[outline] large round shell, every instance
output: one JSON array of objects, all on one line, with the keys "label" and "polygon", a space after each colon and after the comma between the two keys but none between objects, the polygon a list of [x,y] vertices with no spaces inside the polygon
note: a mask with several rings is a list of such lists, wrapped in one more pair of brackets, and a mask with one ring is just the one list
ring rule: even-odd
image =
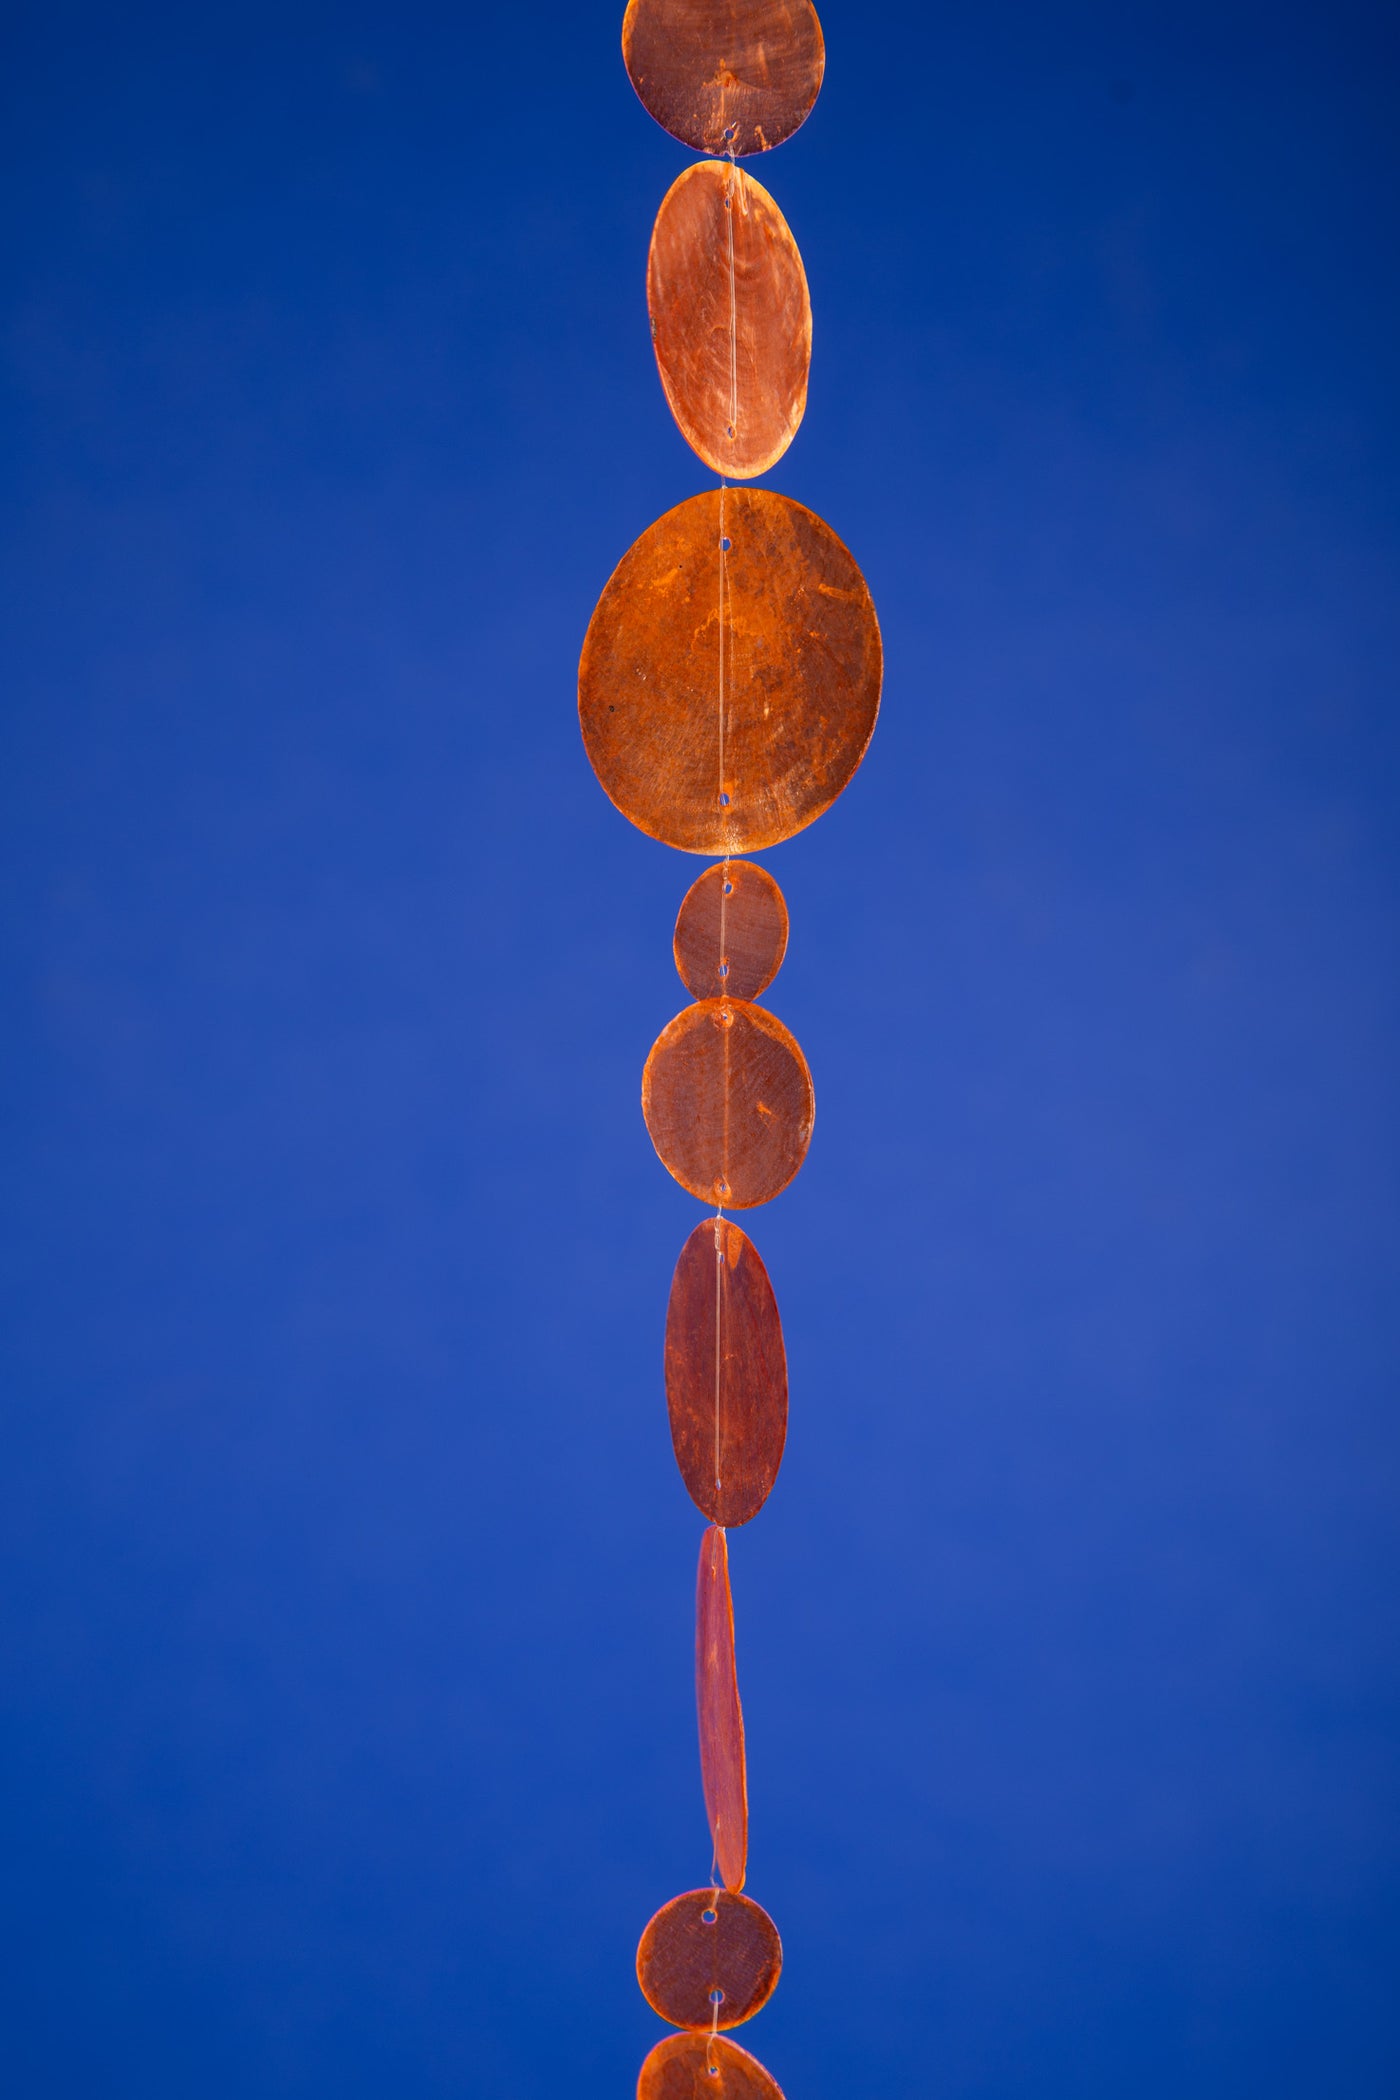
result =
[{"label": "large round shell", "polygon": [[617,566],[592,615],[580,662],[579,711],[586,750],[600,782],[619,809],[644,832],[682,850],[708,855],[756,851],[792,836],[824,812],[848,784],[865,754],[878,714],[882,666],[879,626],[868,588],[853,557],[829,526],[804,506],[767,489],[729,488],[697,494],[647,528]]}]

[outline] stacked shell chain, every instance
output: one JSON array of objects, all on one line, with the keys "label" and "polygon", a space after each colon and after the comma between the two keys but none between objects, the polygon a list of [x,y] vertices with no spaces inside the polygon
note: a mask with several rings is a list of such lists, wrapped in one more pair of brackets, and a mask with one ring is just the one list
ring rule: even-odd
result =
[{"label": "stacked shell chain", "polygon": [[696,1675],[702,1785],[713,1845],[710,1883],[667,1901],[644,1929],[636,1969],[647,2002],[680,2032],[658,2043],[641,2067],[638,2100],[687,2100],[701,2092],[742,2100],[782,2100],[772,2075],[725,2034],[763,2007],[780,1977],[782,1943],[769,1915],[745,1893],[748,1829],[744,1733],[736,1670],[727,1531],[757,1515],[778,1476],[788,1425],[787,1365],[775,1296],[759,1252],[724,1210],[754,1207],[781,1193],[804,1162],[815,1118],[812,1079],[798,1042],[759,1000],[783,963],[789,913],[774,878],[743,855],[780,844],[824,813],[856,773],[876,724],[882,647],[871,597],[852,555],[824,522],[792,499],[742,483],[768,471],[791,444],[806,406],[812,317],[801,256],[777,203],[737,162],[783,143],[815,104],[824,65],[823,33],[809,0],[629,0],[623,27],[624,62],[642,104],[677,140],[709,157],[684,169],[661,203],[651,241],[647,284],[652,336],[665,397],[687,442],[722,483],[683,502],[645,530],[614,570],[591,619],[580,663],[579,712],[587,754],[608,797],[643,832],[679,850],[718,857],[684,895],[675,931],[675,962],[692,1001],[660,1033],[646,1061],[641,1092],[645,1122],[662,1164],[693,1195],[714,1209],[686,1240],[675,1270],[665,1330],[665,1386],[675,1453],[687,1490],[705,1517],[697,1584]]}]

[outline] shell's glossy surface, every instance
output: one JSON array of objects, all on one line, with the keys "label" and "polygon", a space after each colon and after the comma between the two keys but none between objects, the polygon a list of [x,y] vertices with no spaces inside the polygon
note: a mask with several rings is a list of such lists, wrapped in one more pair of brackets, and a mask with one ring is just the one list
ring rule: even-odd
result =
[{"label": "shell's glossy surface", "polygon": [[638,1980],[644,1996],[661,2018],[680,2028],[709,2029],[715,2015],[719,2030],[735,2027],[761,2009],[775,1989],[781,1971],[782,1951],[777,1929],[765,1911],[746,1896],[706,1888],[679,1895],[657,1912],[643,1932],[637,1955]]},{"label": "shell's glossy surface", "polygon": [[745,860],[729,860],[708,869],[691,886],[680,906],[674,937],[675,964],[685,987],[697,998],[727,995],[753,1001],[773,981],[785,955],[790,921],[781,889],[764,868]]},{"label": "shell's glossy surface", "polygon": [[703,1535],[697,1577],[696,1624],[696,1696],[703,1790],[716,1860],[726,1890],[739,1894],[745,1881],[747,1846],[747,1804],[744,1730],[737,1678],[732,1601],[725,1531],[712,1524]]},{"label": "shell's glossy surface", "polygon": [[668,404],[684,437],[702,460],[720,475],[744,480],[765,472],[785,453],[801,421],[807,397],[812,331],[810,300],[800,253],[778,206],[761,185],[729,162],[708,161],[685,169],[664,197],[654,225],[648,260],[648,304],[655,355]]},{"label": "shell's glossy surface", "polygon": [[811,112],[821,85],[825,54],[820,24],[810,0],[628,0],[622,35],[624,62],[636,92],[652,117],[676,138],[698,151],[743,156],[772,148],[791,136]]},{"label": "shell's glossy surface", "polygon": [[780,2087],[758,2060],[736,2043],[717,2035],[682,2033],[667,2037],[651,2051],[643,2063],[637,2087],[637,2100],[716,2100],[784,2100]]},{"label": "shell's glossy surface", "polygon": [[785,1443],[788,1407],[786,1358],[778,1310],[766,1269],[748,1236],[731,1220],[706,1219],[687,1238],[674,1274],[668,1306],[665,1341],[665,1380],[672,1437],[678,1466],[692,1498],[711,1522],[732,1528],[750,1520],[762,1506],[776,1481]]},{"label": "shell's glossy surface", "polygon": [[698,494],[655,521],[622,558],[594,610],[580,660],[579,719],[590,762],[609,797],[644,832],[682,850],[714,855],[758,850],[794,835],[826,810],[852,778],[867,748],[878,715],[882,662],[879,628],[869,592],[853,557],[828,526],[803,506],[766,489],[734,488]]},{"label": "shell's glossy surface", "polygon": [[765,1203],[786,1187],[805,1159],[814,1120],[814,1091],[805,1058],[791,1033],[767,1009],[731,998],[699,1001],[676,1016],[653,1045],[643,1073],[642,1106],[648,1130],[661,1161],[677,1180],[700,1200],[738,1209]]}]

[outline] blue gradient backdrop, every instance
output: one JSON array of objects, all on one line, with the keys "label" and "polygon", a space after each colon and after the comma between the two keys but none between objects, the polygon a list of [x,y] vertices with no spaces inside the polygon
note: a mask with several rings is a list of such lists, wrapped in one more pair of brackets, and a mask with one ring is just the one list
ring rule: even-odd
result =
[{"label": "blue gradient backdrop", "polygon": [[[631,1977],[640,1925],[709,1867],[693,1740],[689,1619],[698,1523],[672,1465],[658,1370],[667,1278],[697,1210],[654,1161],[636,1106],[645,1050],[681,1001],[668,939],[693,863],[634,834],[595,787],[576,733],[573,672],[591,604],[632,537],[707,479],[670,424],[650,360],[642,282],[651,215],[685,156],[633,100],[609,5],[100,9],[56,3],[12,25],[4,151],[4,1400],[3,2057],[17,2100],[353,2100],[626,2095],[657,2028]],[[1380,7],[828,5],[829,80],[810,124],[762,168],[803,246],[817,311],[811,411],[773,482],[827,516],[867,569],[888,641],[884,717],[858,781],[822,824],[767,857],[792,905],[792,955],[769,997],[810,1055],[820,1110],[807,1170],[754,1224],[788,1326],[795,1413],[780,1489],[733,1549],[753,1794],[752,1890],[781,1923],[789,1966],[750,2040],[795,2100],[1383,2099],[1400,2091],[1397,1476],[1396,48]]]}]

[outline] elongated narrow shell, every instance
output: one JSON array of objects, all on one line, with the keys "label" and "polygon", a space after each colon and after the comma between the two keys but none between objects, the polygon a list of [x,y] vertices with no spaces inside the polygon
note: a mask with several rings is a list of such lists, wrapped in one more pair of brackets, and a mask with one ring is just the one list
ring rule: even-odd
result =
[{"label": "elongated narrow shell", "polygon": [[814,1121],[814,1091],[805,1058],[791,1033],[767,1009],[733,999],[699,1001],[674,1018],[653,1046],[643,1073],[642,1104],[647,1128],[662,1163],[681,1184],[702,1200],[741,1210],[771,1200],[791,1181],[805,1158]]},{"label": "elongated narrow shell", "polygon": [[705,1888],[675,1897],[653,1916],[643,1932],[637,1955],[638,1982],[645,1998],[659,2016],[677,2027],[731,2029],[762,2009],[776,1987],[782,1967],[782,1945],[772,1918],[755,1902],[743,1895]]},{"label": "elongated narrow shell", "polygon": [[716,1861],[726,1890],[736,1894],[743,1890],[746,1870],[748,1820],[744,1728],[737,1679],[733,1612],[725,1530],[712,1524],[703,1535],[697,1577],[696,1622],[696,1684],[698,1728],[703,1791]]},{"label": "elongated narrow shell", "polygon": [[788,1388],[785,1350],[776,1300],[763,1262],[746,1234],[732,1220],[706,1219],[690,1234],[678,1260],[670,1292],[665,1335],[665,1380],[672,1438],[678,1466],[691,1497],[712,1523],[734,1528],[750,1520],[765,1503],[779,1472],[787,1429]]},{"label": "elongated narrow shell", "polygon": [[667,513],[641,535],[615,569],[590,620],[580,662],[579,712],[587,753],[601,784],[618,808],[645,833],[682,850],[705,854],[754,852],[792,836],[823,813],[847,785],[863,758],[878,715],[882,662],[879,628],[869,591],[854,559],[829,526],[802,505],[766,489],[732,488],[699,494]]},{"label": "elongated narrow shell", "polygon": [[821,27],[810,0],[628,0],[622,35],[624,62],[636,92],[650,114],[675,138],[701,152],[743,156],[775,147],[792,135],[811,112],[821,85],[825,55]]},{"label": "elongated narrow shell", "polygon": [[783,2100],[782,2092],[768,2070],[749,2052],[724,2036],[681,2032],[666,2038],[652,2049],[643,2063],[637,2087],[637,2100],[737,2100]]},{"label": "elongated narrow shell", "polygon": [[765,472],[784,454],[796,432],[806,405],[812,334],[811,306],[800,253],[780,210],[765,188],[732,164],[710,160],[684,170],[663,199],[653,230],[648,262],[648,304],[653,342],[665,396],[683,436],[703,461],[720,475],[744,480]]}]

